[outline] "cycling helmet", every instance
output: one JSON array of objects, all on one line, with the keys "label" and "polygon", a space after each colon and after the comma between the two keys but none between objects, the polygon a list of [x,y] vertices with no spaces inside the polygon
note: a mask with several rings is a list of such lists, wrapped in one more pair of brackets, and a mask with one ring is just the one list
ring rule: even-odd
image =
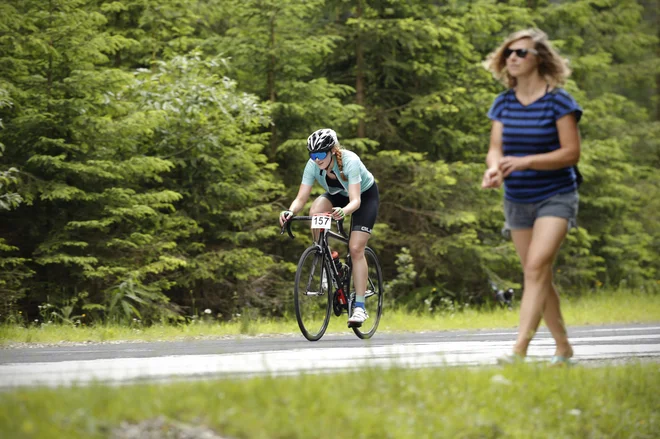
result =
[{"label": "cycling helmet", "polygon": [[326,128],[327,129],[320,129],[311,134],[308,138],[307,145],[309,152],[323,152],[331,150],[338,141],[336,133],[334,130]]}]

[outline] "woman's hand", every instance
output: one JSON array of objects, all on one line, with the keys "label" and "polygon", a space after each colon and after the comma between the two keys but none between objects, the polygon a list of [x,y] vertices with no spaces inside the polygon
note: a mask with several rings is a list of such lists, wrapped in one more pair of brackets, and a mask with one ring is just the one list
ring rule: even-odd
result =
[{"label": "woman's hand", "polygon": [[293,216],[293,212],[289,210],[285,210],[281,212],[280,215],[279,219],[281,227],[283,227],[286,222],[287,222],[289,218]]},{"label": "woman's hand", "polygon": [[529,156],[520,157],[512,156],[503,156],[499,163],[499,169],[501,172],[503,178],[505,178],[515,171],[525,170],[530,168],[530,161]]},{"label": "woman's hand", "polygon": [[339,220],[343,219],[345,217],[345,213],[343,208],[339,207],[334,207],[332,211],[332,215],[333,219],[338,221]]},{"label": "woman's hand", "polygon": [[482,182],[482,188],[500,188],[502,181],[502,174],[498,167],[491,167],[486,170],[483,177]]}]

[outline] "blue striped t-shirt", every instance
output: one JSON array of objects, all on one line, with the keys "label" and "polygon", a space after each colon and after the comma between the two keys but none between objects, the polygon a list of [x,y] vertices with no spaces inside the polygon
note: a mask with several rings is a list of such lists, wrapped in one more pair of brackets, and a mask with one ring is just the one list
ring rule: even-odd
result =
[{"label": "blue striped t-shirt", "polygon": [[[563,89],[558,88],[548,92],[542,97],[527,106],[522,105],[515,96],[515,92],[512,88],[497,96],[488,112],[488,118],[499,121],[503,123],[503,155],[522,156],[547,153],[559,149],[560,145],[556,121],[567,114],[574,113],[577,122],[581,118],[582,110],[572,96]],[[521,203],[536,203],[555,195],[577,190],[576,174],[573,166],[555,170],[532,170],[514,171],[504,180],[505,198],[511,201]]]}]

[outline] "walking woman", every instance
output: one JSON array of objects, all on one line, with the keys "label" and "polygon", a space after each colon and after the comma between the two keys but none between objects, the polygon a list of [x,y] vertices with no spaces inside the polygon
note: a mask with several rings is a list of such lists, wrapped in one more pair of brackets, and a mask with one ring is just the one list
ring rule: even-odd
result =
[{"label": "walking woman", "polygon": [[543,317],[556,343],[555,353],[551,360],[551,365],[568,365],[573,354],[560,309],[559,295],[553,283],[553,264],[567,232],[576,225],[578,206],[578,175],[576,165],[580,156],[580,137],[577,125],[583,111],[570,94],[561,88],[570,73],[568,66],[551,45],[546,34],[535,28],[512,33],[487,59],[485,65],[508,89],[496,97],[488,113],[492,123],[490,142],[482,184],[482,188],[498,188],[504,183],[505,228],[509,231],[522,265],[524,276],[524,289],[520,309],[520,319],[517,339],[511,354],[499,359],[500,364],[524,360],[530,343]]},{"label": "walking woman", "polygon": [[365,249],[375,223],[379,206],[379,194],[377,185],[373,176],[364,165],[357,154],[340,147],[335,130],[330,129],[320,129],[310,135],[307,144],[309,159],[306,164],[298,194],[288,209],[280,213],[280,225],[284,224],[288,219],[303,208],[311,194],[313,183],[318,182],[326,191],[313,202],[310,211],[310,215],[331,212],[334,219],[339,220],[352,213],[349,249],[352,263],[353,279],[356,296],[355,307],[348,321],[349,327],[358,327],[369,318],[365,308],[365,297],[367,285],[368,266],[365,256]]}]

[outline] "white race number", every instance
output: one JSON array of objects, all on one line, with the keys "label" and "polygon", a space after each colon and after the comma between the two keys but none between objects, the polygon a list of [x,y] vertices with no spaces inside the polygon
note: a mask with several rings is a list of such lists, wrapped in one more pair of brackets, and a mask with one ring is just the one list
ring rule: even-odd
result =
[{"label": "white race number", "polygon": [[330,229],[331,227],[332,216],[328,214],[316,214],[312,216],[311,227],[313,229]]}]

